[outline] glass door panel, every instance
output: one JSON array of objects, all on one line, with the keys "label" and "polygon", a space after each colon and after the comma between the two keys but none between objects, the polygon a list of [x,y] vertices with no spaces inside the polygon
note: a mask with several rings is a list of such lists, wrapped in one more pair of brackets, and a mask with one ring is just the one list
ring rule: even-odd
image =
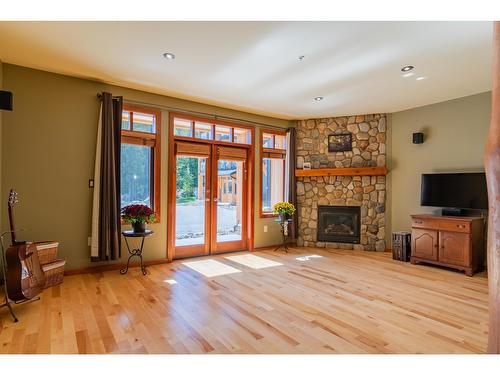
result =
[{"label": "glass door panel", "polygon": [[207,195],[207,157],[199,157],[178,155],[176,158],[176,167],[175,228],[175,247],[183,246],[205,245],[207,234]]},{"label": "glass door panel", "polygon": [[243,185],[243,161],[222,160],[218,160],[217,181],[217,242],[241,241],[242,237],[242,217],[243,205],[241,189]]},{"label": "glass door panel", "polygon": [[236,251],[247,249],[248,237],[248,231],[247,172],[247,147],[230,147],[215,145],[208,145],[201,142],[184,142],[180,141],[175,143],[175,165],[172,186],[176,189],[171,191],[169,201],[175,209],[172,219],[171,236],[174,249],[173,254],[174,259]]}]

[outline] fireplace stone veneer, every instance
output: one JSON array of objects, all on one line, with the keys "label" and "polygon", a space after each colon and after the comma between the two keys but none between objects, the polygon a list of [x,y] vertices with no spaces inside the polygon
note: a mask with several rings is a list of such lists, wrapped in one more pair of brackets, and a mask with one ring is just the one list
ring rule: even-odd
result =
[{"label": "fireplace stone veneer", "polygon": [[[386,247],[385,237],[386,176],[306,176],[297,178],[297,193],[298,237],[297,242],[298,246],[321,247],[375,251],[384,251]],[[297,128],[297,167],[301,169],[304,162],[310,162],[313,169],[321,168],[378,167],[386,166],[386,116],[382,114],[307,120],[299,120]],[[342,206],[359,207],[360,223],[359,243],[333,242],[322,241],[318,236],[318,206]],[[328,135],[352,132],[352,151],[328,153]]]}]

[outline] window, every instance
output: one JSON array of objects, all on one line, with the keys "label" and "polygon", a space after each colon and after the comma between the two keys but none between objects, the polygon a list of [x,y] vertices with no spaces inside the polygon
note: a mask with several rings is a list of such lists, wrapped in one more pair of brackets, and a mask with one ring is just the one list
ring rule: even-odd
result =
[{"label": "window", "polygon": [[161,117],[160,112],[145,108],[138,108],[124,105],[122,116],[121,139],[121,175],[120,179],[121,189],[121,207],[131,204],[145,204],[152,208],[155,212],[159,223],[160,209],[160,137],[160,125]]},{"label": "window", "polygon": [[285,133],[274,131],[261,131],[261,189],[260,216],[274,216],[273,207],[277,202],[284,201],[285,162]]},{"label": "window", "polygon": [[[208,118],[206,122],[195,119],[179,117],[176,115],[173,120],[173,133],[174,137],[178,137],[193,138],[203,140],[221,142],[236,143],[250,145],[252,144],[252,133],[249,128],[242,126],[236,126],[219,121],[209,122]],[[130,120],[127,117],[127,122],[123,124],[122,129],[128,129]]]}]

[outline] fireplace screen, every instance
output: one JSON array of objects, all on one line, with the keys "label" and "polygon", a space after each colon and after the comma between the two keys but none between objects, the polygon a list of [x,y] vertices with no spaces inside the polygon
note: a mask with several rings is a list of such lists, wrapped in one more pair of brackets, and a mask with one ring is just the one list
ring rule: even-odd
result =
[{"label": "fireplace screen", "polygon": [[318,222],[317,241],[322,242],[330,242],[347,243],[360,244],[360,207],[344,206],[318,206]]}]

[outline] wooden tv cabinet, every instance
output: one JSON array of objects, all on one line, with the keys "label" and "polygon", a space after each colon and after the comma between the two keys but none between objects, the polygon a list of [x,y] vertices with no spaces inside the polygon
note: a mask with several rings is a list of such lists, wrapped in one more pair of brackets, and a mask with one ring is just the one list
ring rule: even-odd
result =
[{"label": "wooden tv cabinet", "polygon": [[415,264],[420,262],[434,264],[453,268],[465,271],[466,276],[472,276],[474,273],[482,268],[484,263],[483,232],[484,219],[480,217],[442,216],[432,215],[411,215],[412,222],[411,263]]}]

